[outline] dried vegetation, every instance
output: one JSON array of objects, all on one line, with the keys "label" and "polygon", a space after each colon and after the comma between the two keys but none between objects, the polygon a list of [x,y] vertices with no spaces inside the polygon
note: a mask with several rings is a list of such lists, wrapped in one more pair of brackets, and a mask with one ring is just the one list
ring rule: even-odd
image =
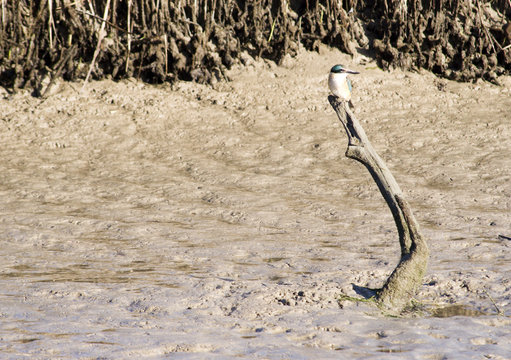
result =
[{"label": "dried vegetation", "polygon": [[225,70],[237,62],[246,62],[252,57],[263,57],[279,62],[288,54],[292,56],[301,45],[314,51],[321,42],[351,54],[363,50],[376,58],[381,67],[426,68],[440,75],[459,80],[469,80],[481,77],[490,80],[511,70],[511,0],[504,0],[482,3],[478,0],[427,1],[407,0],[366,2],[358,0],[273,0],[252,1],[234,0],[44,0],[40,1],[28,0],[11,1],[0,0],[0,85],[10,89],[29,88],[37,95],[43,94],[57,77],[69,80],[110,76],[115,79],[134,77],[153,83],[182,79],[208,83],[225,78]]}]

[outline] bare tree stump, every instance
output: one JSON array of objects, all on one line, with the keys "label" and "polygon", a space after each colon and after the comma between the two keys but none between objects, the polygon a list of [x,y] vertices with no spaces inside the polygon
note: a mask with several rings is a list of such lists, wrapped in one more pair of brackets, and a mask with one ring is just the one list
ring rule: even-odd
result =
[{"label": "bare tree stump", "polygon": [[327,98],[345,129],[348,139],[348,147],[345,155],[349,158],[359,161],[367,168],[390,209],[394,218],[397,227],[401,252],[401,257],[397,266],[387,280],[383,287],[377,292],[376,300],[387,309],[401,311],[410,301],[416,293],[422,282],[423,277],[426,271],[429,254],[428,246],[420,232],[418,224],[407,201],[403,197],[402,192],[394,178],[384,162],[378,155],[369,141],[362,127],[349,108],[348,103],[331,95]]}]

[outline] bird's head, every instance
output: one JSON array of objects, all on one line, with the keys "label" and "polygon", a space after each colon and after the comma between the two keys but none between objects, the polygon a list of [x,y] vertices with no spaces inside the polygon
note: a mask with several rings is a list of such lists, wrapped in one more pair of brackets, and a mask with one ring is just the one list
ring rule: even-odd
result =
[{"label": "bird's head", "polygon": [[338,64],[336,65],[334,65],[331,69],[331,73],[336,73],[343,74],[341,73],[350,74],[358,74],[360,73],[346,68],[342,65]]}]

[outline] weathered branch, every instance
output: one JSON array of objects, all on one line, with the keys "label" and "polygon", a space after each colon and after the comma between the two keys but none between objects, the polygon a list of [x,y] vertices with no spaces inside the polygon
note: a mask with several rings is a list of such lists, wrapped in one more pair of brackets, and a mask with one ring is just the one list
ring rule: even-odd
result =
[{"label": "weathered branch", "polygon": [[397,227],[401,252],[400,262],[389,277],[377,296],[378,301],[387,308],[400,311],[412,299],[421,283],[426,270],[429,252],[426,242],[420,233],[419,226],[395,179],[386,165],[373,148],[362,127],[349,108],[348,103],[330,95],[329,100],[344,128],[348,137],[348,145],[346,156],[360,162],[367,168],[390,209]]}]

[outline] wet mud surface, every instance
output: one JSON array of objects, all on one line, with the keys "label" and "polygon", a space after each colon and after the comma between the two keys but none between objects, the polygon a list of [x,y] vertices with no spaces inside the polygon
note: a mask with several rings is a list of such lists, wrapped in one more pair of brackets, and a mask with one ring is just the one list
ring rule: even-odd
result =
[{"label": "wet mud surface", "polygon": [[[503,87],[481,82],[470,84],[437,79],[429,73],[383,72],[360,56],[353,60],[339,52],[323,49],[317,54],[301,52],[297,59],[286,59],[282,67],[263,61],[230,71],[232,81],[211,87],[182,82],[172,86],[152,86],[131,80],[91,82],[82,93],[80,83],[59,83],[44,103],[28,94],[2,95],[0,122],[0,351],[5,358],[266,358],[270,359],[351,358],[441,359],[480,358],[506,359],[511,352],[511,270],[510,253],[511,219],[510,78],[502,78]],[[334,63],[344,63],[363,74],[353,79],[355,112],[376,150],[389,166],[414,211],[432,250],[428,273],[417,297],[426,310],[421,314],[400,318],[387,317],[369,304],[336,301],[339,294],[357,296],[353,286],[379,287],[397,263],[399,248],[392,217],[365,168],[344,156],[347,138],[327,100],[326,74]]]}]

